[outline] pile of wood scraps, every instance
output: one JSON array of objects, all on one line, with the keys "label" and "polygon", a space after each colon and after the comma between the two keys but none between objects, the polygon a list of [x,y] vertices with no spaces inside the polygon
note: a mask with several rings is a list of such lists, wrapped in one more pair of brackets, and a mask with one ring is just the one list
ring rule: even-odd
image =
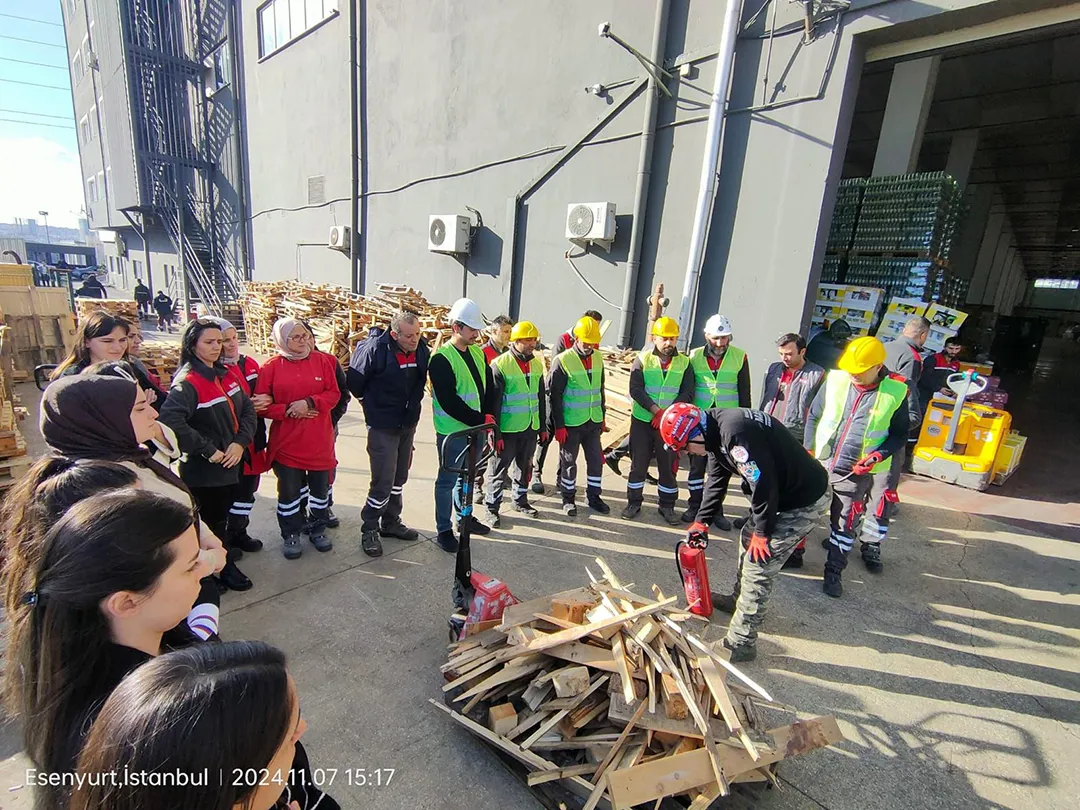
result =
[{"label": "pile of wood scraps", "polygon": [[422,333],[434,350],[448,338],[450,331],[445,317],[448,307],[431,304],[419,291],[403,285],[378,284],[376,295],[357,295],[341,287],[332,285],[317,285],[295,281],[276,282],[249,282],[241,299],[248,345],[263,353],[273,353],[276,349],[273,343],[272,330],[275,320],[287,317],[304,319],[312,328],[319,349],[333,354],[346,366],[357,343],[367,338],[370,327],[387,327],[394,313],[402,309],[414,312],[419,316]]},{"label": "pile of wood scraps", "polygon": [[13,400],[4,398],[0,403],[0,490],[5,490],[25,475],[32,463],[27,453],[27,445],[17,423],[17,417]]},{"label": "pile of wood scraps", "polygon": [[[599,557],[600,578],[589,572],[591,585],[507,607],[500,622],[450,645],[450,658],[442,668],[448,707],[430,702],[515,764],[529,786],[553,806],[572,808],[686,807],[703,810],[719,797],[752,792],[775,780],[775,765],[782,760],[839,742],[843,737],[833,716],[791,720],[795,710],[774,700],[765,689],[729,662],[721,647],[708,644],[693,632],[694,616],[680,609],[654,585],[652,598],[638,595],[620,581]],[[776,723],[774,715],[786,715],[787,723]]]},{"label": "pile of wood scraps", "polygon": [[180,358],[181,348],[179,344],[156,341],[143,341],[139,351],[139,358],[147,368],[159,377],[163,387],[167,390],[180,364]]},{"label": "pile of wood scraps", "polygon": [[114,316],[133,322],[139,322],[138,304],[132,300],[87,298],[79,297],[74,299],[75,303],[77,320],[80,322],[96,312],[103,310]]}]

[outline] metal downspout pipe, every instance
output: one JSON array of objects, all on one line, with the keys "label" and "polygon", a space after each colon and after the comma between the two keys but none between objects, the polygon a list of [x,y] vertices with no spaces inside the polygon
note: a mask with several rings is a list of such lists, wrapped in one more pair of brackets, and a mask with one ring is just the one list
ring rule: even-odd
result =
[{"label": "metal downspout pipe", "polygon": [[679,314],[680,346],[688,348],[691,337],[701,269],[704,256],[705,243],[717,184],[723,131],[725,102],[727,98],[743,0],[728,0],[721,35],[714,86],[710,108],[698,197]]},{"label": "metal downspout pipe", "polygon": [[[618,345],[623,348],[629,346],[632,336],[634,303],[640,270],[640,259],[651,176],[657,117],[659,90],[655,76],[650,81],[645,102],[644,121],[640,142],[639,164],[637,172],[629,250],[619,322]],[[670,7],[669,0],[658,0],[656,10],[652,44],[649,57],[654,64],[663,65]]]}]

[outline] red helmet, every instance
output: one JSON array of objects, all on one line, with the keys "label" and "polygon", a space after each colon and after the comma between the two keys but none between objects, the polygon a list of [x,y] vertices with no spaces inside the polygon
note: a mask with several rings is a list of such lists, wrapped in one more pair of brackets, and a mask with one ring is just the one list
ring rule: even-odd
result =
[{"label": "red helmet", "polygon": [[660,426],[661,437],[669,449],[677,451],[682,450],[689,440],[701,434],[703,430],[704,414],[700,408],[690,403],[675,403],[666,409],[661,419]]}]

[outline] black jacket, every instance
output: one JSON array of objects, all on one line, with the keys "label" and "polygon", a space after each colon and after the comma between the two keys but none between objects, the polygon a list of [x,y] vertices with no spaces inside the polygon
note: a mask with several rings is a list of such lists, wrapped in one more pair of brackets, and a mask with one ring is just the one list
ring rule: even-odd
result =
[{"label": "black jacket", "polygon": [[[811,506],[824,495],[828,487],[828,474],[819,462],[810,456],[791,432],[776,420],[763,412],[740,408],[706,410],[705,447],[720,468],[742,478],[748,488],[751,508],[750,523],[754,532],[769,538],[776,527],[777,513]],[[726,477],[708,476],[697,520],[708,525],[715,516],[720,514],[727,483]]]},{"label": "black jacket", "polygon": [[340,362],[336,362],[334,367],[337,384],[341,395],[338,403],[331,411],[331,421],[335,428],[347,411],[351,398],[347,384],[347,379],[345,371],[341,366]]},{"label": "black jacket", "polygon": [[457,383],[453,368],[447,358],[437,355],[432,357],[428,369],[433,391],[441,406],[449,416],[469,426],[476,426],[484,424],[487,404],[487,393],[493,385],[493,379],[491,367],[485,364],[482,369],[476,367],[471,352],[467,351],[463,353],[459,351],[466,366],[470,370],[480,395],[481,410],[475,410],[466,404],[457,393]]},{"label": "black jacket", "polygon": [[237,382],[232,379],[224,366],[209,367],[199,360],[182,366],[178,371],[160,415],[160,420],[175,431],[181,451],[185,454],[180,463],[180,476],[189,486],[202,487],[228,486],[237,483],[244,464],[228,468],[208,460],[219,450],[225,450],[233,441],[246,449],[252,444],[257,427],[257,417],[251,400]]},{"label": "black jacket", "polygon": [[171,298],[163,293],[160,293],[153,299],[152,304],[153,308],[162,316],[166,316],[172,314],[174,310],[174,304]]},{"label": "black jacket", "polygon": [[921,427],[922,415],[918,389],[918,385],[923,369],[922,347],[909,338],[901,336],[885,344],[886,354],[885,367],[894,373],[905,379],[909,390],[908,405],[911,433],[916,434]]},{"label": "black jacket", "polygon": [[136,285],[133,292],[136,301],[144,301],[149,302],[152,297],[149,288],[145,285]]},{"label": "black jacket", "polygon": [[413,428],[419,421],[430,357],[430,351],[425,341],[420,341],[414,356],[415,370],[411,383],[404,367],[398,361],[399,348],[388,330],[373,329],[368,339],[355,348],[347,374],[347,389],[362,405],[366,423],[369,428],[386,429]]}]

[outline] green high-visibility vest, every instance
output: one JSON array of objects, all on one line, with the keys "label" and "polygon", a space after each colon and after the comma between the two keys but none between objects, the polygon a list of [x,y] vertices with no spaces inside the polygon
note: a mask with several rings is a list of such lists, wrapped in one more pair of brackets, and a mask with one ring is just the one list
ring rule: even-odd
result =
[{"label": "green high-visibility vest", "polygon": [[589,421],[599,423],[604,422],[604,411],[602,397],[602,383],[603,361],[598,352],[592,353],[592,371],[586,371],[577,352],[572,348],[559,354],[557,358],[569,377],[563,398],[563,420],[566,427],[577,427]]},{"label": "green high-visibility vest", "polygon": [[[482,386],[478,389],[472,373],[459,352],[451,343],[447,343],[435,352],[434,356],[444,356],[449,362],[454,373],[456,384],[455,392],[469,407],[477,411],[481,411],[481,396],[483,391],[485,360],[482,350],[477,345],[470,345],[468,349],[476,368],[480,371]],[[450,416],[440,404],[437,396],[433,390],[433,408],[434,426],[437,434],[444,435],[467,429],[469,426]]]},{"label": "green high-visibility vest", "polygon": [[[890,422],[895,411],[903,405],[908,392],[907,384],[888,377],[880,381],[865,433],[862,439],[861,456],[865,456],[876,449],[888,435]],[[844,418],[845,407],[852,382],[849,373],[834,369],[826,375],[824,409],[815,433],[814,456],[822,461],[825,448],[830,445]],[[891,457],[874,466],[872,472],[877,473],[891,468]],[[832,448],[832,454],[836,453],[839,448]]]},{"label": "green high-visibility vest", "polygon": [[500,415],[500,430],[505,433],[518,433],[529,429],[538,430],[540,425],[539,412],[539,386],[543,371],[543,364],[535,354],[529,363],[529,374],[527,378],[515,357],[508,351],[497,357],[491,365],[499,369],[505,382]]},{"label": "green high-visibility vest", "polygon": [[699,407],[707,409],[714,408],[739,408],[738,385],[738,378],[746,357],[745,352],[739,348],[729,345],[725,353],[720,366],[715,373],[710,369],[704,346],[690,352],[690,363],[694,371],[696,384],[695,393],[695,404]]},{"label": "green high-visibility vest", "polygon": [[[675,401],[680,389],[684,374],[689,364],[689,358],[681,353],[673,357],[666,372],[663,370],[660,359],[651,348],[642,352],[639,356],[642,364],[646,393],[661,409],[665,409]],[[635,401],[632,410],[633,417],[649,423],[653,418],[651,413]]]}]

